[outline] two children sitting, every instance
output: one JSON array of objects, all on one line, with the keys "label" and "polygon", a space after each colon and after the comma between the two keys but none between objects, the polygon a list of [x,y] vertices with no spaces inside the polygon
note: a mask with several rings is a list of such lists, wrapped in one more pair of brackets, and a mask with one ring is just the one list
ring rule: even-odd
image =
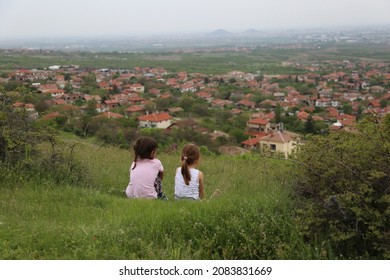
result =
[{"label": "two children sitting", "polygon": [[[130,198],[150,198],[167,199],[163,192],[162,181],[164,173],[164,169],[160,160],[156,158],[156,153],[158,146],[157,142],[152,137],[142,137],[137,139],[134,148],[135,157],[130,167],[130,181],[126,189],[126,195]],[[200,151],[198,146],[194,144],[188,144],[183,147],[181,158],[181,167],[177,167],[175,178],[175,199],[193,199],[198,200],[203,198],[204,194],[204,184],[203,173],[196,168],[199,162],[200,156]]]}]

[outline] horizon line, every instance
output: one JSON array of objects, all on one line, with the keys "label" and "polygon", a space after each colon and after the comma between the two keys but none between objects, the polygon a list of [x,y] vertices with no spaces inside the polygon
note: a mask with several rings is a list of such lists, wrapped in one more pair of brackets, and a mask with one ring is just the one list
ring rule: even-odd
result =
[{"label": "horizon line", "polygon": [[108,38],[131,37],[142,38],[174,36],[206,35],[210,35],[217,32],[224,32],[228,35],[237,35],[250,32],[266,33],[295,31],[299,32],[318,31],[338,31],[354,29],[354,30],[363,29],[390,28],[390,23],[379,24],[348,24],[327,26],[297,27],[266,27],[261,28],[251,27],[244,29],[237,30],[232,30],[228,28],[219,28],[209,31],[202,30],[196,31],[171,31],[155,33],[151,32],[135,33],[124,33],[126,32],[107,34],[109,33],[95,34],[90,34],[84,35],[80,34],[56,35],[51,34],[51,35],[38,34],[34,35],[0,35],[0,42],[6,40],[15,40],[19,41],[26,40],[55,39],[89,39]]}]

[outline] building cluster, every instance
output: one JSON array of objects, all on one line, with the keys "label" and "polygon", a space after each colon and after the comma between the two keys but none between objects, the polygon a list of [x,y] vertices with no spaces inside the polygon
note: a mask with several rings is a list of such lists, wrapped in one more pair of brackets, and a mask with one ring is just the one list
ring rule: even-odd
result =
[{"label": "building cluster", "polygon": [[[291,61],[283,62],[281,67],[294,67],[299,74],[273,75],[256,74],[234,71],[221,75],[210,75],[184,72],[170,73],[163,68],[139,67],[130,70],[110,69],[84,69],[75,65],[53,65],[44,70],[22,69],[14,71],[0,81],[4,83],[13,80],[28,84],[36,88],[36,91],[46,96],[48,105],[55,106],[68,104],[77,105],[80,111],[86,111],[92,104],[94,110],[102,117],[112,118],[137,117],[140,128],[146,127],[166,129],[175,122],[174,116],[185,109],[174,104],[164,112],[148,112],[148,105],[157,100],[172,97],[172,92],[191,96],[204,101],[211,108],[229,110],[234,116],[246,112],[251,112],[251,117],[244,128],[249,139],[241,143],[246,148],[266,148],[272,151],[281,151],[286,157],[295,146],[298,135],[284,130],[281,124],[275,122],[275,111],[278,106],[287,114],[295,115],[301,122],[306,122],[310,116],[316,121],[322,121],[328,124],[331,131],[352,127],[360,115],[370,113],[382,116],[390,113],[390,68],[388,63],[356,63],[343,60],[304,65]],[[221,97],[220,85],[234,85],[234,91]],[[33,104],[24,104],[19,102],[14,104],[15,107],[24,107],[37,117]],[[94,89],[87,93],[82,87],[88,77],[94,77],[90,84]],[[153,87],[147,86],[149,81],[153,81]],[[121,114],[117,112],[118,107],[122,109]]]}]

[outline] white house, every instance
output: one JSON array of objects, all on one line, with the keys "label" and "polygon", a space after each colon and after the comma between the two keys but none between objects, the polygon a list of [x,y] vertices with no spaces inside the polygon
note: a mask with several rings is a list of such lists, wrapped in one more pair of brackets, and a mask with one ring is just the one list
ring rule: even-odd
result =
[{"label": "white house", "polygon": [[259,141],[260,148],[264,151],[265,150],[272,152],[278,152],[284,155],[286,159],[293,151],[296,148],[299,141],[299,136],[295,133],[284,131],[275,131],[277,132],[272,132],[266,136],[261,138]]},{"label": "white house", "polygon": [[139,122],[139,127],[142,128],[156,128],[165,129],[171,125],[171,121],[172,117],[168,113],[162,112],[164,113],[158,113],[145,115],[138,118]]},{"label": "white house", "polygon": [[141,84],[132,84],[134,85],[130,85],[130,90],[138,93],[144,93],[145,89],[143,85]]}]

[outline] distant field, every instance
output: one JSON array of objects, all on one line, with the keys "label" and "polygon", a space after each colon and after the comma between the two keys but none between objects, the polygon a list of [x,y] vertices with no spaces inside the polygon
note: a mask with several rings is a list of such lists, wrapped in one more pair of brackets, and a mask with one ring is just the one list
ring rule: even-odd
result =
[{"label": "distant field", "polygon": [[356,46],[349,44],[347,45],[325,45],[320,48],[280,49],[260,49],[249,52],[219,52],[175,53],[171,52],[151,53],[92,53],[86,52],[82,53],[78,52],[70,53],[57,52],[50,54],[33,54],[29,55],[21,54],[6,54],[0,51],[0,69],[31,68],[44,68],[51,65],[62,64],[75,64],[83,67],[96,68],[104,68],[108,67],[130,69],[137,66],[144,67],[163,67],[169,71],[178,71],[199,72],[207,74],[219,74],[235,70],[255,73],[259,72],[268,74],[297,72],[296,69],[281,66],[281,61],[293,61],[301,63],[308,63],[316,61],[335,60],[346,60],[356,61],[361,60],[369,62],[390,62],[390,46],[386,45],[360,45]]}]

